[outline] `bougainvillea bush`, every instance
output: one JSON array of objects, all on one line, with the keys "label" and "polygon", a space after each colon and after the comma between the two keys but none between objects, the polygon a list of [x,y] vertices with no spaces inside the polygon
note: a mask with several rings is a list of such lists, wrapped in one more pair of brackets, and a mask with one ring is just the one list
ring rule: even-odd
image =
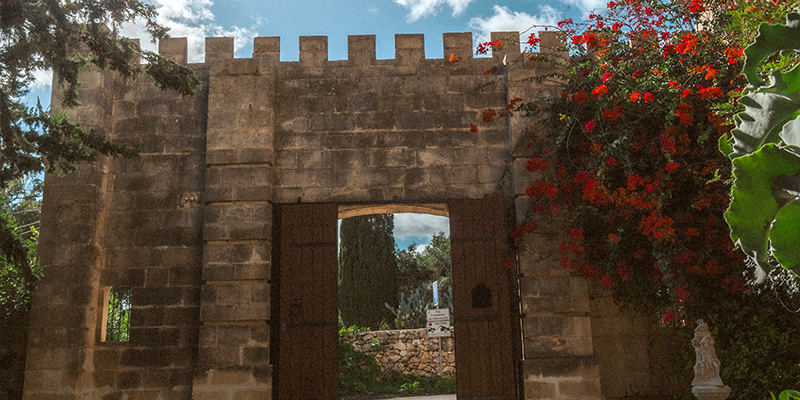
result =
[{"label": "bougainvillea bush", "polygon": [[[526,193],[533,201],[533,219],[516,233],[531,231],[540,215],[554,215],[565,221],[568,239],[561,243],[562,266],[598,282],[611,291],[617,304],[659,317],[659,321],[688,338],[697,318],[704,318],[714,327],[725,381],[735,388],[731,398],[752,399],[768,396],[768,390],[780,390],[782,385],[800,386],[800,348],[789,339],[800,334],[800,318],[786,306],[786,286],[782,292],[748,284],[753,272],[746,266],[744,254],[734,247],[723,215],[730,202],[731,163],[718,149],[719,137],[731,135],[731,116],[740,108],[737,102],[746,83],[742,71],[744,51],[760,21],[780,21],[798,2],[764,0],[738,1],[694,0],[687,1],[623,0],[608,2],[607,8],[579,24],[565,19],[558,26],[568,36],[570,71],[560,98],[534,103],[511,104],[512,111],[547,116],[538,130],[527,135],[535,154],[525,167],[536,177]],[[775,55],[766,65],[767,70],[793,62]],[[687,354],[687,364],[694,363],[693,354]],[[533,35],[528,43],[537,44]]]}]

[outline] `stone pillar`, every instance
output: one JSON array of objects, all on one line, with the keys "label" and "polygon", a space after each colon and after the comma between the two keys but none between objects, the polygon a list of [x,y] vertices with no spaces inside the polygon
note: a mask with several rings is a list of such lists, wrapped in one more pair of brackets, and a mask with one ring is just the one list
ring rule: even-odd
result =
[{"label": "stone pillar", "polygon": [[[94,346],[99,337],[97,320],[100,316],[99,291],[99,279],[104,256],[102,235],[106,213],[106,197],[108,182],[107,163],[104,158],[95,163],[81,166],[78,170],[63,177],[48,173],[45,178],[39,247],[40,263],[45,266],[42,279],[33,295],[23,399],[57,398],[62,399],[84,399],[92,390],[92,381]],[[111,130],[107,126],[111,110],[110,86],[105,75],[95,72],[82,72],[79,79],[83,83],[78,99],[82,105],[68,110],[67,114],[74,121],[81,121],[83,128],[104,135]],[[54,87],[52,99],[53,108],[58,110],[61,100],[60,88]]]},{"label": "stone pillar", "polygon": [[[208,38],[206,59],[209,69],[209,88],[206,166],[206,183],[204,203],[204,252],[202,293],[201,298],[198,366],[193,385],[193,399],[271,398],[272,379],[269,355],[270,284],[272,243],[272,202],[274,115],[274,71],[279,57],[261,57],[249,59],[233,59],[233,41],[229,38]],[[273,40],[261,40],[254,52],[259,55],[275,53],[259,47],[274,45]]]},{"label": "stone pillar", "polygon": [[[540,229],[526,236],[519,244],[520,284],[524,359],[522,363],[522,376],[525,399],[601,399],[599,366],[594,354],[588,285],[584,278],[560,266],[561,255],[558,248],[562,238],[566,236],[566,229],[557,218],[540,214],[530,215],[531,202],[525,194],[525,188],[533,183],[537,177],[525,169],[525,165],[540,144],[532,139],[540,125],[535,117],[515,116],[509,120],[513,154],[514,197],[517,211],[517,223],[523,225],[534,221]],[[547,34],[542,36],[544,43],[541,54],[547,54],[549,61],[532,61],[527,54],[520,54],[518,35],[513,32],[492,33],[492,40],[503,42],[504,46],[493,52],[494,61],[500,63],[505,57],[508,68],[508,99],[519,98],[529,101],[556,96],[561,91],[555,82],[532,83],[536,77],[559,71],[558,57],[562,56],[556,39]]]}]

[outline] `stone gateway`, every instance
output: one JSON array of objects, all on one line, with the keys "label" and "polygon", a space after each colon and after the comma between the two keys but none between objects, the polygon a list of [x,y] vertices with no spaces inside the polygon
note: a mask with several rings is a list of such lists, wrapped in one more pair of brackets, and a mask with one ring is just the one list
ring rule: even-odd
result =
[{"label": "stone gateway", "polygon": [[[394,59],[376,60],[375,36],[350,36],[348,60],[328,61],[327,37],[301,37],[298,62],[280,62],[279,37],[255,38],[252,58],[233,58],[233,38],[206,38],[205,63],[189,64],[205,85],[195,98],[159,91],[146,79],[130,83],[110,74],[84,73],[79,105],[69,116],[116,142],[142,146],[139,158],[100,160],[63,177],[46,176],[39,253],[46,272],[32,303],[23,399],[196,399],[336,399],[336,221],[339,217],[381,212],[415,211],[450,216],[452,234],[456,369],[459,399],[598,399],[651,398],[670,393],[651,349],[660,332],[649,319],[620,313],[605,294],[559,264],[558,244],[563,236],[556,221],[538,221],[542,228],[513,249],[508,246],[509,228],[526,221],[529,205],[523,191],[533,177],[523,169],[528,157],[527,133],[537,125],[536,117],[508,116],[470,131],[485,109],[503,109],[511,98],[537,99],[561,95],[557,80],[536,79],[560,72],[561,43],[556,32],[541,32],[541,51],[548,61],[534,60],[519,52],[518,33],[494,33],[491,38],[505,44],[489,58],[473,58],[471,33],[444,34],[443,59],[425,59],[423,35],[396,35]],[[130,310],[129,338],[120,341],[107,334],[109,304],[122,304]],[[158,51],[179,62],[187,62],[186,38],[161,40]],[[505,62],[496,74],[483,72]]]}]

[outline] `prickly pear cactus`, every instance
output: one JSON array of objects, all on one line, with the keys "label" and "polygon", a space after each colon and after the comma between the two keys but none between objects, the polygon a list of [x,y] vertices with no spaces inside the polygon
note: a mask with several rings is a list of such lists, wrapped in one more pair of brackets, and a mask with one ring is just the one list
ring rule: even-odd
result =
[{"label": "prickly pear cactus", "polygon": [[785,25],[762,23],[756,40],[745,50],[746,60],[743,71],[749,83],[748,93],[739,100],[745,107],[745,111],[735,116],[736,127],[731,139],[720,138],[720,150],[732,160],[734,181],[731,196],[731,202],[725,218],[730,227],[731,237],[758,266],[757,277],[763,279],[765,269],[771,268],[771,256],[784,268],[800,274],[800,65],[787,72],[775,71],[766,85],[760,78],[757,71],[760,62],[775,53],[800,50],[800,12],[789,13]]}]

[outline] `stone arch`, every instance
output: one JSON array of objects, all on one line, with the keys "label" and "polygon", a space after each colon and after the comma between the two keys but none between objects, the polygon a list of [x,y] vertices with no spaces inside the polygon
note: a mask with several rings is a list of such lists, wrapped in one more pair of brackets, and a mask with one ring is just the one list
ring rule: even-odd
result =
[{"label": "stone arch", "polygon": [[429,203],[399,204],[396,203],[392,204],[375,204],[353,205],[338,205],[338,218],[343,219],[358,216],[373,214],[417,213],[422,214],[429,214],[438,216],[449,217],[449,212],[445,203]]}]

